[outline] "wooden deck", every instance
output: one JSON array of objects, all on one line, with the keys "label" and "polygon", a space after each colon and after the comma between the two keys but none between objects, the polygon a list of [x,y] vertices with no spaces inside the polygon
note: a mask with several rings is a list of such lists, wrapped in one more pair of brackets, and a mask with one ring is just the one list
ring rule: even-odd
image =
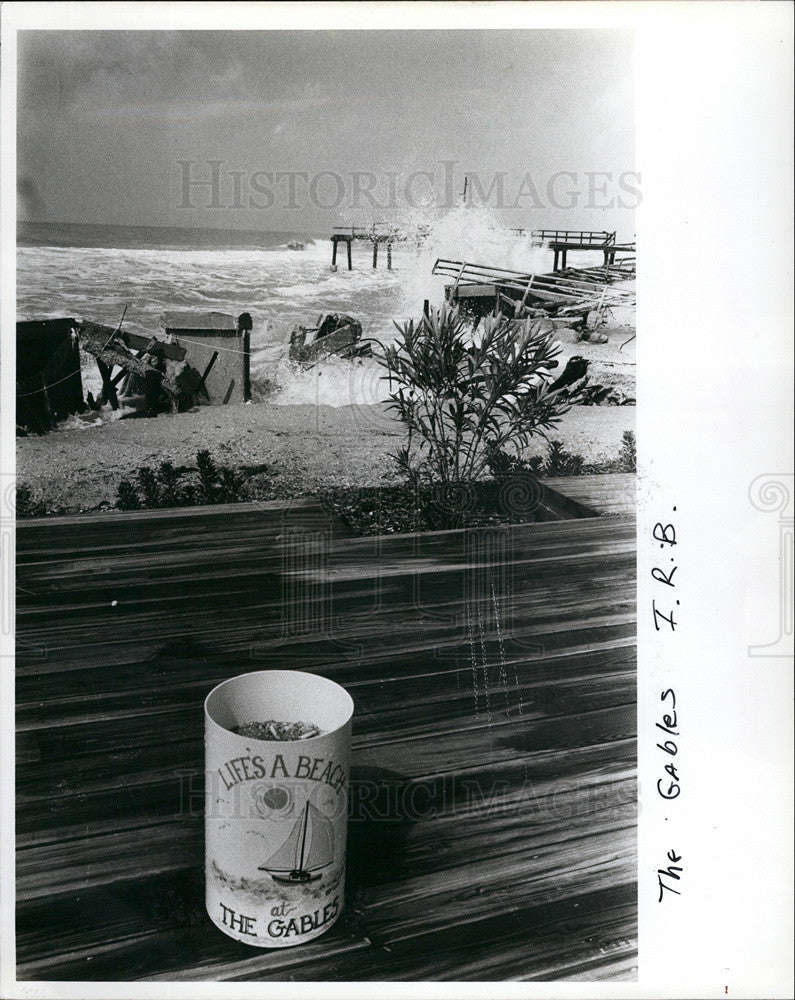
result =
[{"label": "wooden deck", "polygon": [[[417,536],[355,538],[309,501],[51,519],[18,526],[17,696],[17,975],[22,980],[633,980],[636,960],[636,694],[635,527],[626,478],[598,484],[565,480],[582,504],[613,509],[613,516]],[[203,698],[214,684],[243,671],[284,666],[313,670],[346,685],[356,702],[345,914],[327,934],[299,948],[262,952],[226,938],[208,920],[203,905]]]},{"label": "wooden deck", "polygon": [[636,508],[636,474],[610,473],[578,477],[548,478],[543,481],[545,486],[586,507],[601,515],[634,515]]}]

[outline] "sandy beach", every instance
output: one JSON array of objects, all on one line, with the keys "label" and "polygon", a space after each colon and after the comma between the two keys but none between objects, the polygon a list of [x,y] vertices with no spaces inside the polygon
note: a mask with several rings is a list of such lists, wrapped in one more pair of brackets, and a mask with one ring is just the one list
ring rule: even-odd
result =
[{"label": "sandy beach", "polygon": [[[206,407],[193,412],[150,419],[121,420],[103,427],[59,432],[43,437],[24,437],[17,441],[17,481],[30,487],[34,498],[45,502],[50,509],[74,512],[116,505],[117,483],[143,465],[156,466],[167,458],[176,466],[195,466],[197,450],[208,449],[219,464],[238,467],[269,467],[257,480],[276,496],[300,496],[330,487],[373,485],[397,481],[395,465],[390,457],[404,437],[401,425],[387,412],[385,404],[338,407],[307,405],[293,406],[253,405]],[[566,414],[554,436],[563,441],[567,449],[593,463],[617,457],[623,432],[635,428],[635,406],[613,407],[575,407]],[[526,454],[542,454],[546,448],[540,437]]]},{"label": "sandy beach", "polygon": [[[121,419],[95,426],[70,417],[74,429],[17,438],[17,480],[30,488],[33,500],[43,502],[51,512],[76,512],[116,507],[119,480],[133,477],[140,466],[156,467],[166,459],[178,467],[195,467],[197,451],[207,448],[218,464],[244,470],[259,497],[291,497],[310,495],[329,487],[368,486],[398,482],[399,476],[392,455],[404,440],[404,429],[383,403],[332,406],[315,403],[280,405],[264,401],[248,404],[200,407],[192,411],[149,419]],[[549,437],[561,440],[568,451],[591,463],[603,463],[617,458],[625,431],[635,431],[635,405],[572,407]],[[561,331],[560,371],[572,355],[587,357],[591,382],[607,384],[635,397],[635,346],[633,326],[605,327],[609,339],[605,345],[579,341],[573,331]],[[545,454],[547,445],[541,436],[532,442],[524,455]]]}]

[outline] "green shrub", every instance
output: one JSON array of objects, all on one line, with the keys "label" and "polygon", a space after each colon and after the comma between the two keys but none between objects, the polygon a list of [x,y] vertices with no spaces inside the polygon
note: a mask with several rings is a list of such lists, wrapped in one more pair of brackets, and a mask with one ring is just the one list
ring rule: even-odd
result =
[{"label": "green shrub", "polygon": [[129,480],[124,479],[118,484],[117,493],[117,508],[123,510],[136,510],[141,509],[141,503],[135,488]]},{"label": "green shrub", "polygon": [[493,476],[497,477],[509,475],[537,475],[543,473],[544,460],[543,456],[534,455],[524,459],[514,455],[510,455],[501,449],[494,449],[489,452],[488,461],[489,469]]},{"label": "green shrub", "polygon": [[560,440],[554,439],[549,442],[548,453],[543,469],[545,474],[551,476],[574,476],[582,474],[585,459],[580,455],[575,455],[567,451]]},{"label": "green shrub", "polygon": [[622,468],[628,472],[635,472],[637,469],[636,452],[636,440],[634,432],[630,431],[625,431],[622,436],[622,446],[619,455]]},{"label": "green shrub", "polygon": [[145,508],[157,508],[162,506],[160,488],[153,470],[147,467],[140,467],[137,473],[138,487],[142,496],[142,506]]},{"label": "green shrub", "polygon": [[571,453],[565,449],[561,440],[554,439],[548,443],[547,454],[543,456],[534,455],[524,459],[498,449],[490,452],[488,463],[491,474],[496,478],[514,477],[553,476],[562,477],[601,473],[636,472],[635,435],[631,430],[623,433],[621,450],[616,457],[602,462],[586,463],[582,455]]},{"label": "green shrub", "polygon": [[156,471],[150,467],[142,467],[137,470],[134,483],[124,478],[117,487],[117,508],[124,510],[150,509],[234,502],[249,499],[245,475],[233,469],[217,466],[208,450],[203,450],[197,453],[197,466],[195,470],[188,468],[175,469],[171,462],[164,461]]},{"label": "green shrub", "polygon": [[244,477],[233,469],[227,468],[223,468],[219,470],[217,491],[218,503],[234,502],[244,498],[244,489],[245,481]]},{"label": "green shrub", "polygon": [[394,456],[410,480],[452,486],[477,480],[488,465],[489,455],[497,450],[525,448],[532,436],[550,431],[569,408],[559,392],[549,391],[548,384],[559,348],[551,334],[544,333],[541,323],[530,319],[512,319],[499,313],[486,317],[482,336],[476,341],[466,335],[467,320],[457,310],[446,305],[416,322],[412,320],[397,328],[401,336],[396,344],[384,349],[383,363],[391,388],[390,405],[408,429],[408,442]]},{"label": "green shrub", "polygon": [[29,486],[23,483],[17,483],[15,490],[15,511],[17,519],[33,518],[45,516],[48,512],[46,505],[40,501],[35,499]]},{"label": "green shrub", "polygon": [[198,491],[200,498],[199,503],[209,504],[216,502],[216,491],[218,476],[218,470],[208,450],[204,449],[197,452],[197,464],[199,479]]},{"label": "green shrub", "polygon": [[160,493],[160,505],[164,507],[174,507],[184,505],[186,497],[186,490],[180,486],[180,475],[170,461],[165,461],[160,464],[157,477]]}]

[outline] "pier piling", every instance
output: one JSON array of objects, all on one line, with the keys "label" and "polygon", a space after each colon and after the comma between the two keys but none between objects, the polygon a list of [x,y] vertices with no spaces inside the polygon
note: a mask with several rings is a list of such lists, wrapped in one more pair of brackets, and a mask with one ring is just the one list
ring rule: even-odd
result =
[{"label": "pier piling", "polygon": [[385,242],[387,254],[387,268],[391,271],[393,263],[393,243],[404,238],[395,227],[384,224],[374,224],[370,227],[338,227],[330,237],[332,244],[332,257],[331,264],[332,270],[336,269],[337,249],[340,241],[344,241],[346,245],[348,265],[348,269],[352,271],[352,245],[354,241],[368,242],[372,243],[372,266],[375,270],[378,265],[378,245]]},{"label": "pier piling", "polygon": [[348,270],[352,270],[352,256],[351,247],[353,236],[344,234],[335,233],[331,236],[332,248],[331,268],[334,272],[337,268],[337,253],[340,240],[346,244],[347,258],[347,266]]},{"label": "pier piling", "polygon": [[554,253],[553,272],[567,269],[567,254],[569,250],[602,252],[604,268],[608,268],[615,263],[616,253],[635,253],[635,242],[618,244],[616,240],[617,232],[599,231],[538,230],[533,230],[531,234],[533,245],[538,246],[546,245]]}]

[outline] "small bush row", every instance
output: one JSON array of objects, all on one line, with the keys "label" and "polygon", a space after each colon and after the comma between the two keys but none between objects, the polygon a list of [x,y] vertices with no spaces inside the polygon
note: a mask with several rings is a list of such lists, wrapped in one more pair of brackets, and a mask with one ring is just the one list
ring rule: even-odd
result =
[{"label": "small bush row", "polygon": [[158,468],[140,467],[133,480],[124,479],[119,483],[117,493],[117,507],[122,510],[131,510],[194,506],[244,501],[251,498],[245,475],[237,470],[217,465],[207,449],[197,452],[197,465],[195,469],[185,468],[176,469],[170,461],[162,462]]}]

